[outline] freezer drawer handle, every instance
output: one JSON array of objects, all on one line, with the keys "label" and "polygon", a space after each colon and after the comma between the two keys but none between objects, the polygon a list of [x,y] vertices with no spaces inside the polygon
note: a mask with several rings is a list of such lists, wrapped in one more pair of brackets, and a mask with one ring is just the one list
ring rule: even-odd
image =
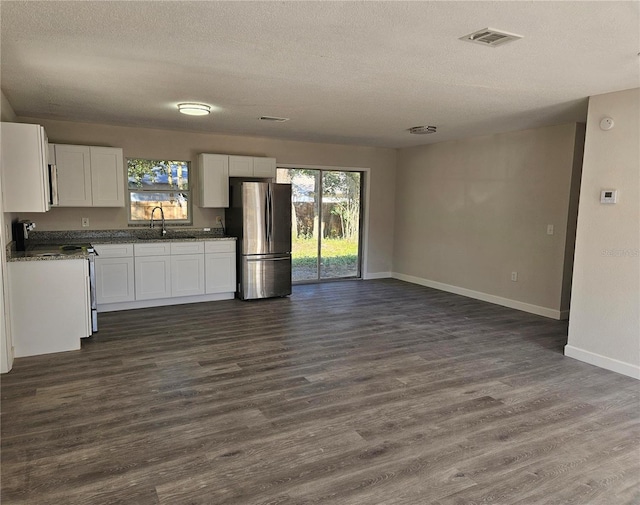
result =
[{"label": "freezer drawer handle", "polygon": [[282,257],[280,258],[264,258],[252,259],[248,258],[247,260],[248,262],[265,261],[287,261],[291,259],[288,257]]}]

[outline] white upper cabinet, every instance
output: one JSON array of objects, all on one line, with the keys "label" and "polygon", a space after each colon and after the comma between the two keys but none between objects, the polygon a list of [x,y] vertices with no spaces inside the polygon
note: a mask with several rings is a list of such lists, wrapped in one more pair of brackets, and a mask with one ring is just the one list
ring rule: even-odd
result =
[{"label": "white upper cabinet", "polygon": [[229,156],[229,177],[249,177],[272,178],[276,178],[276,162],[275,158],[265,158],[246,156]]},{"label": "white upper cabinet", "polygon": [[69,145],[56,144],[54,147],[58,176],[58,186],[59,206],[68,207],[87,207],[92,206],[92,195],[90,151],[89,146]]},{"label": "white upper cabinet", "polygon": [[124,207],[124,176],[123,153],[122,149],[118,148],[102,147],[92,147],[90,149],[92,204],[95,207]]},{"label": "white upper cabinet", "polygon": [[253,160],[255,158],[248,156],[229,156],[229,175],[232,177],[254,177]]},{"label": "white upper cabinet", "polygon": [[224,208],[229,207],[229,156],[217,154],[200,154],[198,160],[199,207]]},{"label": "white upper cabinet", "polygon": [[2,122],[0,131],[1,145],[1,165],[3,196],[3,211],[8,212],[46,212],[50,209],[49,196],[48,148],[46,132],[41,125]]},{"label": "white upper cabinet", "polygon": [[229,208],[229,177],[269,178],[274,180],[276,176],[276,159],[272,158],[218,154],[202,154],[198,156],[198,182],[199,190],[198,206],[208,208]]},{"label": "white upper cabinet", "polygon": [[276,158],[263,158],[255,157],[254,160],[254,176],[257,177],[271,178],[275,179],[276,175]]},{"label": "white upper cabinet", "polygon": [[64,207],[124,207],[124,176],[123,153],[121,148],[55,144],[55,154],[58,176],[58,184],[59,206]]}]

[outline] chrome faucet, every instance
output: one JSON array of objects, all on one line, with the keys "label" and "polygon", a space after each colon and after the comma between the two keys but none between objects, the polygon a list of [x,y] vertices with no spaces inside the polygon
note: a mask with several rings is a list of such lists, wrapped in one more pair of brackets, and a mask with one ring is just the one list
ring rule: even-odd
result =
[{"label": "chrome faucet", "polygon": [[152,230],[154,227],[154,213],[156,209],[159,209],[161,214],[161,224],[162,228],[161,230],[161,234],[164,238],[167,232],[165,226],[165,218],[164,213],[162,207],[158,206],[157,206],[152,209],[150,227]]}]

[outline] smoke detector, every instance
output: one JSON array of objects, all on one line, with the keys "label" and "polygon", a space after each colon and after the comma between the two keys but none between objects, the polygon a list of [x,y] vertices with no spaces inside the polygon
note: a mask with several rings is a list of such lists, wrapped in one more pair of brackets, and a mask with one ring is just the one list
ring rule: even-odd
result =
[{"label": "smoke detector", "polygon": [[270,116],[262,116],[258,119],[265,121],[278,122],[284,122],[289,120],[289,118],[278,117]]},{"label": "smoke detector", "polygon": [[408,129],[408,131],[412,134],[427,134],[436,133],[437,126],[415,126]]},{"label": "smoke detector", "polygon": [[517,40],[523,38],[523,36],[490,28],[485,28],[459,38],[461,40],[481,44],[487,46],[493,47]]}]

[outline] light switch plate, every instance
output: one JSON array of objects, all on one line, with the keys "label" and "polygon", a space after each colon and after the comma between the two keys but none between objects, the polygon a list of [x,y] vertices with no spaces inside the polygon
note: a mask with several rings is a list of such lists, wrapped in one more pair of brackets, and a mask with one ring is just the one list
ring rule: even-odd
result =
[{"label": "light switch plate", "polygon": [[547,229],[547,234],[549,235],[553,235],[554,233],[554,225],[552,224],[548,224]]}]

